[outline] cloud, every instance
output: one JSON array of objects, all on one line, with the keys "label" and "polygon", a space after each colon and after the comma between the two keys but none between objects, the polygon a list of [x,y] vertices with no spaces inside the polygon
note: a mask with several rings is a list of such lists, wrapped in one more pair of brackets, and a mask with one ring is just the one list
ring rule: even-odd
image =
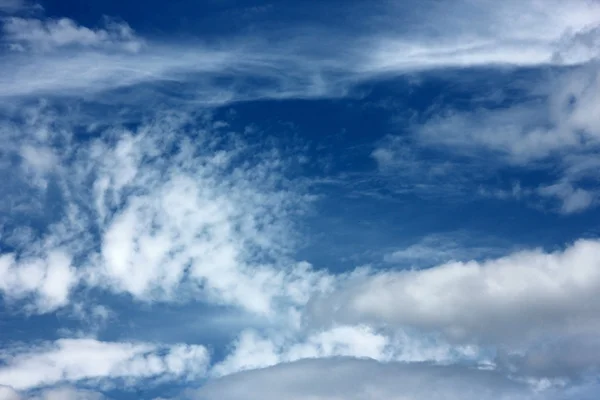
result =
[{"label": "cloud", "polygon": [[598,55],[597,50],[585,38],[600,22],[600,9],[597,4],[586,1],[577,1],[566,4],[560,1],[508,1],[500,3],[485,0],[475,1],[459,1],[450,8],[443,3],[425,2],[415,8],[413,4],[393,3],[396,13],[390,11],[389,24],[393,24],[394,15],[399,15],[403,22],[402,28],[395,28],[396,33],[383,34],[379,43],[373,47],[371,67],[385,71],[408,69],[481,66],[488,65],[514,65],[525,66],[551,64],[559,61],[568,64],[575,64],[588,61]]},{"label": "cloud", "polygon": [[22,0],[0,0],[0,12],[11,13],[13,13],[21,10],[25,8],[26,8],[26,3]]},{"label": "cloud", "polygon": [[[521,168],[534,168],[560,157],[561,180],[511,192],[517,196],[534,195],[561,200],[563,213],[581,212],[595,203],[595,194],[579,186],[579,179],[594,177],[593,153],[597,150],[597,75],[593,74],[599,7],[592,2],[480,1],[458,1],[451,10],[428,1],[364,18],[371,29],[290,26],[274,34],[257,30],[256,37],[230,37],[220,43],[142,40],[127,24],[108,21],[100,28],[84,27],[69,19],[4,18],[0,90],[1,132],[6,142],[0,167],[9,182],[1,210],[12,217],[2,221],[2,253],[0,257],[0,294],[6,303],[21,305],[30,313],[51,313],[63,308],[102,327],[110,315],[105,305],[86,303],[88,294],[102,303],[109,294],[135,305],[190,304],[263,318],[264,331],[244,330],[223,357],[209,368],[206,347],[194,345],[66,339],[17,346],[1,350],[0,380],[18,390],[0,388],[0,396],[35,396],[45,399],[94,396],[62,385],[134,387],[166,381],[184,383],[244,372],[212,381],[193,396],[212,399],[261,398],[319,399],[386,398],[535,398],[528,386],[503,377],[505,371],[547,386],[549,377],[576,377],[596,369],[598,311],[593,298],[600,288],[598,241],[579,241],[563,251],[530,250],[483,261],[457,261],[413,271],[363,271],[333,274],[294,258],[298,243],[296,224],[314,200],[301,179],[290,178],[296,156],[254,132],[244,131],[214,117],[206,108],[235,101],[343,96],[370,79],[427,70],[508,66],[553,66],[559,76],[545,89],[527,87],[534,100],[499,108],[482,107],[473,112],[449,108],[431,118],[407,140],[391,137],[379,143],[371,155],[382,175],[412,178],[423,190],[469,184],[496,167],[482,168],[469,157]],[[465,260],[457,244],[441,245],[434,235],[387,256],[389,263],[410,260],[422,266],[424,258]],[[461,159],[439,163],[427,158],[425,148],[445,157],[452,151]],[[477,171],[449,179],[450,173],[469,168]],[[339,355],[359,359],[323,359]]]},{"label": "cloud", "polygon": [[600,312],[592,301],[600,286],[598,270],[600,242],[592,240],[580,240],[564,250],[547,254],[541,250],[523,251],[481,262],[452,262],[423,270],[401,271],[382,271],[350,281],[336,292],[313,305],[313,312],[320,321],[326,322],[331,320],[340,322],[367,321],[442,333],[446,338],[458,343],[472,343],[502,346],[508,345],[515,349],[528,345],[543,337],[559,337],[576,333],[589,334],[597,330]]},{"label": "cloud", "polygon": [[378,141],[370,155],[377,165],[376,175],[371,181],[379,181],[383,179],[386,189],[395,193],[415,193],[423,197],[442,197],[446,199],[452,199],[463,196],[472,191],[472,185],[483,177],[488,175],[492,169],[490,165],[479,163],[477,157],[449,157],[447,153],[438,149],[434,146],[423,146],[413,136],[402,134],[389,135]]},{"label": "cloud", "polygon": [[[0,271],[5,278],[0,288],[9,299],[26,300],[33,296],[36,312],[48,312],[69,304],[71,290],[76,286],[101,288],[111,293],[125,293],[142,302],[202,301],[222,305],[233,305],[258,314],[269,315],[277,311],[279,303],[299,306],[305,303],[312,292],[327,288],[331,278],[304,262],[293,261],[290,255],[295,246],[294,219],[310,206],[311,199],[300,185],[286,177],[288,160],[274,148],[254,146],[232,132],[219,132],[228,126],[214,125],[209,114],[199,118],[185,114],[158,114],[154,122],[142,125],[133,131],[101,127],[94,138],[83,142],[74,141],[72,121],[40,116],[41,123],[24,127],[8,146],[20,156],[23,174],[18,176],[17,189],[26,188],[42,199],[50,197],[57,218],[42,229],[38,235],[14,244],[14,250],[3,256]],[[55,140],[73,144],[59,147],[50,157],[28,145],[37,141],[36,148],[48,148]],[[31,183],[30,170],[43,177],[45,184]],[[37,137],[39,131],[51,131],[56,137]],[[189,135],[184,133],[191,123],[196,124]]]},{"label": "cloud", "polygon": [[[514,182],[511,189],[479,187],[478,194],[484,197],[489,197],[504,200],[510,199],[519,200],[527,200],[532,206],[537,206],[550,204],[549,209],[565,215],[575,214],[583,212],[594,206],[596,201],[597,195],[592,188],[588,189],[574,187],[568,178],[563,178],[557,182],[550,184],[543,184],[538,186],[524,187],[518,182]],[[554,203],[559,204],[558,208]]]},{"label": "cloud", "polygon": [[595,202],[595,194],[589,191],[579,188],[575,188],[567,182],[561,182],[547,186],[543,186],[538,189],[540,195],[547,197],[552,197],[556,198],[562,202],[561,212],[565,214],[570,214],[584,211],[590,207]]},{"label": "cloud", "polygon": [[105,48],[113,50],[123,50],[131,52],[136,52],[140,50],[143,44],[142,40],[136,37],[132,29],[125,23],[119,23],[109,20],[105,20],[105,29],[93,30],[89,28],[80,26],[74,21],[68,18],[40,20],[11,17],[3,20],[4,40],[8,42],[12,49],[19,50],[49,51],[71,46],[76,46],[98,48]]},{"label": "cloud", "polygon": [[18,347],[2,350],[0,357],[2,361],[0,368],[0,381],[17,390],[30,390],[35,388],[67,383],[82,383],[91,382],[99,384],[122,379],[125,386],[137,385],[143,381],[146,385],[157,380],[169,380],[186,381],[203,377],[208,363],[208,352],[203,346],[179,344],[164,346],[148,343],[129,343],[103,342],[92,339],[60,339],[55,342],[22,348]]},{"label": "cloud", "polygon": [[490,238],[483,239],[481,235],[474,235],[459,231],[443,233],[426,235],[416,242],[406,247],[386,253],[383,258],[386,263],[423,268],[425,266],[454,261],[460,261],[497,255],[504,249],[505,245],[496,239]]},{"label": "cloud", "polygon": [[[600,147],[600,134],[595,110],[600,102],[598,95],[598,75],[596,61],[584,66],[555,74],[538,82],[531,80],[526,86],[513,84],[519,95],[504,96],[500,103],[491,94],[476,100],[471,110],[463,110],[452,104],[437,105],[427,112],[424,121],[414,123],[412,129],[413,154],[424,149],[442,153],[446,158],[455,159],[463,165],[471,165],[471,170],[497,171],[509,174],[520,172],[540,172],[540,184],[522,187],[516,192],[494,189],[483,189],[481,194],[501,198],[522,198],[533,204],[546,203],[543,198],[554,198],[563,204],[557,209],[564,214],[581,212],[594,206],[597,195],[595,185],[600,178],[597,172],[596,154]],[[388,156],[385,165],[410,171],[406,164],[418,169],[419,161],[402,156],[408,151],[394,144],[401,140],[392,137],[375,151]],[[471,184],[478,182],[485,184],[488,175],[471,175]],[[446,168],[447,172],[440,174],[440,180],[445,177],[452,178],[452,169]]]},{"label": "cloud", "polygon": [[13,389],[7,386],[4,386],[0,385],[0,400],[21,400],[21,398],[19,394]]},{"label": "cloud", "polygon": [[78,280],[77,274],[72,264],[71,256],[66,252],[60,249],[53,249],[39,256],[16,258],[14,253],[0,254],[0,291],[6,300],[11,301],[24,300],[32,295],[33,301],[27,309],[33,312],[42,313],[54,311],[68,303],[70,292]]},{"label": "cloud", "polygon": [[[188,139],[175,135],[176,127],[163,127],[159,131],[132,137],[125,136],[112,148],[95,150],[101,163],[94,185],[94,197],[102,232],[100,252],[90,271],[90,283],[106,287],[114,291],[128,293],[141,300],[181,298],[180,285],[191,294],[201,290],[204,299],[216,303],[237,305],[257,313],[270,313],[273,309],[272,301],[279,297],[288,297],[293,302],[300,302],[322,279],[318,273],[313,273],[309,265],[286,260],[290,239],[288,222],[294,208],[303,206],[302,195],[297,196],[278,171],[282,162],[274,152],[251,157],[243,147],[214,149],[228,144],[211,143],[205,132],[198,132],[193,145]],[[179,146],[183,150],[170,154],[164,154],[159,146]],[[288,188],[281,190],[274,189],[278,184]]]},{"label": "cloud", "polygon": [[526,385],[513,382],[497,373],[455,366],[444,367],[420,364],[380,363],[376,361],[339,358],[332,359],[307,360],[233,375],[211,382],[196,392],[190,393],[189,398],[233,400],[244,399],[261,399],[265,400],[286,398],[291,400],[392,399],[414,400],[428,398],[459,399],[463,400],[474,399],[532,399],[536,398]]},{"label": "cloud", "polygon": [[[543,81],[543,97],[526,101],[511,101],[510,105],[502,107],[479,107],[469,111],[460,111],[451,109],[443,109],[423,124],[414,127],[418,138],[424,144],[444,146],[463,154],[479,150],[502,158],[507,163],[522,166],[557,155],[582,152],[598,148],[600,133],[597,128],[597,115],[594,111],[600,101],[597,95],[598,75],[595,63],[588,66],[565,74],[560,77]],[[539,95],[541,90],[535,82],[527,90],[529,96]]]},{"label": "cloud", "polygon": [[92,391],[74,388],[75,387],[64,386],[60,387],[57,387],[45,389],[35,392],[35,394],[29,396],[18,398],[25,400],[103,400],[107,398],[100,393]]},{"label": "cloud", "polygon": [[290,362],[307,358],[319,358],[337,356],[367,357],[377,359],[387,358],[385,352],[389,339],[383,335],[377,333],[367,326],[339,326],[329,330],[311,334],[304,340],[292,340],[281,337],[269,338],[260,336],[254,331],[244,331],[236,342],[233,350],[225,360],[215,366],[212,370],[213,375],[220,376],[251,369],[263,368],[286,362]]},{"label": "cloud", "polygon": [[[592,60],[598,54],[587,36],[593,37],[594,27],[600,23],[600,12],[597,4],[582,0],[571,1],[568,7],[556,0],[542,7],[537,0],[522,2],[511,1],[502,5],[489,1],[460,1],[450,10],[427,2],[408,8],[396,5],[388,7],[350,8],[357,16],[357,26],[346,26],[341,32],[330,25],[305,27],[291,24],[282,32],[258,29],[253,37],[230,35],[226,45],[194,41],[183,44],[142,42],[127,25],[110,22],[103,30],[79,26],[70,19],[5,19],[5,40],[15,48],[43,50],[43,54],[8,54],[3,56],[4,78],[0,80],[0,89],[4,97],[25,96],[45,94],[93,95],[104,91],[131,85],[154,82],[150,89],[156,97],[171,89],[184,90],[186,99],[195,104],[222,104],[227,102],[260,98],[290,98],[335,97],[345,95],[355,84],[384,75],[443,68],[487,66],[501,64],[519,66],[578,64]],[[226,87],[217,83],[225,76],[232,83]],[[398,29],[398,20],[404,20],[403,29]],[[480,21],[465,25],[464,19]],[[117,50],[139,51],[135,55]]]},{"label": "cloud", "polygon": [[525,375],[533,377],[545,377],[553,379],[561,379],[565,381],[579,381],[584,377],[596,376],[600,371],[600,363],[597,355],[600,348],[600,342],[594,333],[582,334],[567,334],[562,337],[550,339],[546,339],[534,344],[525,351],[510,352],[506,350],[500,351],[496,359],[498,366],[503,369],[516,372],[521,375]]},{"label": "cloud", "polygon": [[217,377],[243,371],[268,367],[305,359],[318,359],[334,357],[352,357],[362,359],[371,359],[383,362],[399,361],[404,362],[429,362],[441,364],[451,364],[458,361],[483,363],[485,356],[476,346],[454,346],[434,336],[424,334],[418,335],[399,330],[377,330],[368,325],[339,325],[328,329],[313,330],[263,335],[251,330],[242,332],[234,344],[230,353],[224,360],[214,365],[210,372],[213,377]]}]

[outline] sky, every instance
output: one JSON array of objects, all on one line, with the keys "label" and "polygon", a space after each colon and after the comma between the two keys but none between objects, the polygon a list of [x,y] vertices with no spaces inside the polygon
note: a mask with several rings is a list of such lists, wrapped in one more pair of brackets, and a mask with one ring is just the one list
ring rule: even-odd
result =
[{"label": "sky", "polygon": [[600,89],[600,2],[596,0],[327,0],[323,1],[191,0],[137,2],[126,0],[0,0],[0,400],[422,400],[590,400],[600,398]]}]

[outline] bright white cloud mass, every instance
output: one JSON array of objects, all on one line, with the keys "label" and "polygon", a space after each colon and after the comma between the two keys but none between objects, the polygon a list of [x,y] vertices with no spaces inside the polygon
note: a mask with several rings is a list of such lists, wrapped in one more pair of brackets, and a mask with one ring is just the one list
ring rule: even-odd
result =
[{"label": "bright white cloud mass", "polygon": [[462,1],[365,1],[279,4],[260,1],[125,5],[91,1],[87,9],[69,1],[27,2],[0,0],[0,173],[0,400],[202,399],[235,400],[447,399],[582,400],[600,397],[600,304],[600,210],[600,86],[599,81],[600,3],[590,0]]}]

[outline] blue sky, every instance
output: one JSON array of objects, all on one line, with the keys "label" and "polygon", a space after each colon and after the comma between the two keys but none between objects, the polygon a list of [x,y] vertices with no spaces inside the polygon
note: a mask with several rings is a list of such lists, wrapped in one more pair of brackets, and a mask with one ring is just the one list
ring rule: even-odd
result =
[{"label": "blue sky", "polygon": [[593,0],[314,1],[245,1],[223,0],[157,2],[0,0],[0,173],[0,400],[213,400],[461,399],[578,400],[596,399],[600,392],[600,305],[600,185],[600,3]]}]

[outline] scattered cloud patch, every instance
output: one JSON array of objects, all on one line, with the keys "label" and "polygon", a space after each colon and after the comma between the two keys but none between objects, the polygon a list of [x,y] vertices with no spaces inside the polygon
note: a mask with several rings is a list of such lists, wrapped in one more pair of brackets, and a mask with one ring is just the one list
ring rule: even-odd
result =
[{"label": "scattered cloud patch", "polygon": [[209,358],[206,348],[198,345],[176,345],[164,346],[148,343],[120,343],[102,342],[92,339],[61,339],[53,343],[47,343],[32,347],[23,348],[16,346],[11,349],[4,349],[0,355],[3,364],[0,368],[0,382],[4,382],[17,390],[30,390],[36,388],[68,383],[84,383],[88,382],[99,384],[121,379],[125,386],[136,385],[143,381],[148,384],[146,380],[175,379],[183,380],[198,379],[204,376]]},{"label": "scattered cloud patch", "polygon": [[30,312],[41,313],[51,312],[68,304],[70,292],[78,281],[77,273],[72,265],[72,259],[68,253],[59,249],[51,249],[48,253],[37,256],[16,258],[14,253],[0,255],[0,292],[6,300],[11,301],[27,300],[29,296],[34,299],[24,308]]},{"label": "scattered cloud patch", "polygon": [[558,199],[562,204],[560,210],[564,214],[578,213],[590,208],[595,201],[595,194],[587,190],[580,188],[575,188],[570,184],[565,182],[561,182],[551,185],[538,188],[540,196],[551,197]]},{"label": "scattered cloud patch", "polygon": [[130,52],[137,52],[143,47],[143,41],[137,37],[129,25],[125,23],[106,20],[104,28],[96,30],[81,26],[74,21],[67,18],[42,20],[29,18],[11,17],[4,19],[2,27],[4,35],[4,39],[9,45],[11,49],[21,51],[30,50],[47,52],[67,47],[96,48],[106,48],[116,50],[122,50]]},{"label": "scattered cloud patch", "polygon": [[420,240],[404,248],[389,252],[382,257],[386,263],[413,268],[421,268],[432,265],[454,261],[460,261],[497,255],[504,250],[504,247],[497,248],[491,245],[498,242],[489,238],[490,245],[486,245],[487,240],[481,240],[481,237],[474,237],[463,232],[451,232],[443,234],[434,234],[426,236]]}]

